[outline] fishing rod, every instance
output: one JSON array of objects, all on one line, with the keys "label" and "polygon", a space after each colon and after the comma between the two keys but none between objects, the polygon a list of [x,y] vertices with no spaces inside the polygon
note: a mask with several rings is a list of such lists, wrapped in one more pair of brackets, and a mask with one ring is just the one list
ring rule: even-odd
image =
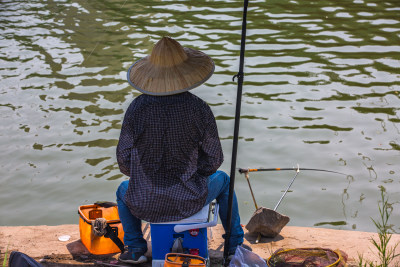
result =
[{"label": "fishing rod", "polygon": [[[300,172],[300,170],[313,171],[319,171],[333,173],[344,175],[347,175],[342,173],[328,170],[311,168],[300,168],[299,164],[297,164],[297,167],[289,168],[262,168],[254,169],[246,168],[248,169],[240,168],[239,167],[239,172],[246,175],[245,176],[245,177],[248,183],[253,200],[256,210],[258,210],[258,206],[255,199],[250,183],[249,174],[250,172],[265,171],[283,171],[292,170],[296,172],[293,178],[287,187],[285,191],[275,206],[273,210],[275,213],[283,199],[286,195],[296,178]],[[258,235],[255,243],[258,244],[261,238],[261,233],[258,233]]]},{"label": "fishing rod", "polygon": [[310,168],[301,168],[293,167],[291,168],[259,168],[255,169],[247,168],[238,168],[239,173],[243,174],[244,173],[250,172],[269,171],[290,171],[288,170],[295,171],[299,170],[304,171],[318,171],[323,172],[334,173],[347,176],[348,175],[340,172],[322,169]]},{"label": "fishing rod", "polygon": [[242,93],[244,77],[244,65],[245,51],[247,23],[247,12],[248,4],[249,0],[243,0],[243,16],[242,21],[241,42],[240,51],[239,66],[239,70],[237,74],[232,79],[238,78],[237,95],[236,101],[235,118],[234,129],[233,142],[231,163],[229,188],[228,203],[227,219],[225,233],[224,251],[223,256],[223,265],[228,266],[229,262],[228,258],[229,254],[229,247],[231,234],[232,216],[233,197],[234,193],[235,174],[236,164],[239,133],[240,118],[241,106]]}]

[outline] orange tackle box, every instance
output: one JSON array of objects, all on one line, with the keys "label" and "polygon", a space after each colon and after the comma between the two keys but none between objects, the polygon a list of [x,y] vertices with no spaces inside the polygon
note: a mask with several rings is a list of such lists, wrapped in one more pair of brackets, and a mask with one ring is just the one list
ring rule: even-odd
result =
[{"label": "orange tackle box", "polygon": [[97,255],[109,254],[114,253],[118,253],[122,251],[119,248],[110,238],[103,236],[98,236],[94,235],[92,228],[92,222],[97,218],[105,218],[108,224],[121,241],[123,239],[124,233],[122,225],[119,218],[118,211],[118,207],[114,205],[90,204],[92,205],[84,205],[79,207],[78,213],[80,218],[79,223],[80,237],[82,242],[89,251],[91,253]]}]

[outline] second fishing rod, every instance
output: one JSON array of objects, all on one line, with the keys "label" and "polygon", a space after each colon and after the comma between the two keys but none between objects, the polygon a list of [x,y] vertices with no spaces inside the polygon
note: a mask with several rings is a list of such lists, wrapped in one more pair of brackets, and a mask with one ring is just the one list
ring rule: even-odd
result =
[{"label": "second fishing rod", "polygon": [[[262,212],[266,212],[268,211],[270,216],[272,213],[280,214],[276,212],[276,211],[278,207],[289,190],[300,171],[300,170],[309,171],[319,171],[323,172],[334,173],[342,175],[346,175],[346,174],[335,171],[326,170],[322,169],[310,168],[300,168],[298,163],[297,167],[289,168],[260,168],[256,169],[246,168],[248,169],[243,168],[239,168],[239,173],[244,174],[249,186],[250,191],[256,210],[260,209],[259,208],[255,199],[255,197],[250,183],[249,174],[250,172],[271,171],[295,171],[295,174],[293,178],[286,189],[273,210],[263,208]],[[255,243],[259,243],[259,242],[261,238],[261,233],[258,233],[258,236]],[[271,222],[267,223],[266,221],[264,224],[270,226]],[[252,217],[249,222],[249,224],[252,219],[254,218]],[[259,216],[261,214],[259,214],[255,216]],[[250,227],[254,229],[254,226]],[[256,227],[260,227],[262,226],[258,226]],[[280,231],[281,227],[279,230]]]},{"label": "second fishing rod", "polygon": [[314,168],[306,168],[290,167],[288,168],[238,168],[239,173],[244,174],[242,173],[253,172],[259,172],[278,171],[295,171],[295,172],[299,170],[300,171],[316,171],[323,172],[334,173],[347,176],[347,174],[336,171],[322,169]]}]

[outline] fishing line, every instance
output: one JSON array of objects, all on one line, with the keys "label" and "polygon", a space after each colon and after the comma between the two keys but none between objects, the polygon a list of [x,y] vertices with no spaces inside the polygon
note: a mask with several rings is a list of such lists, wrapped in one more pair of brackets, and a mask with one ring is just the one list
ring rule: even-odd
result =
[{"label": "fishing line", "polygon": [[[83,58],[86,60],[90,59],[89,58],[95,50],[100,42],[101,41],[97,41],[94,47],[90,53],[87,58]],[[121,9],[124,7],[127,1],[128,0],[125,0],[121,7]],[[106,29],[104,29],[100,32],[105,33]],[[103,18],[100,17],[100,19],[102,19],[103,21],[104,15],[102,16]],[[110,21],[113,22],[113,20]],[[88,2],[87,0],[86,2]],[[105,19],[104,21],[106,21]]]}]

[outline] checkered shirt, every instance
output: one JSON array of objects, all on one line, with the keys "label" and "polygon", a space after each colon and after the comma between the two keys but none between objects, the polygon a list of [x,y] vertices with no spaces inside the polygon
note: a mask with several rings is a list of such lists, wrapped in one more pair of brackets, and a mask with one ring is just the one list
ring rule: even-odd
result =
[{"label": "checkered shirt", "polygon": [[214,116],[209,106],[202,100],[189,92],[168,96],[152,96],[143,94],[133,100],[126,112],[122,126],[117,151],[117,159],[121,172],[130,177],[129,185],[125,198],[127,204],[132,214],[143,220],[151,222],[159,222],[174,221],[189,217],[197,212],[204,206],[208,192],[207,185],[208,176],[212,174],[219,168],[223,161],[223,154]]}]

